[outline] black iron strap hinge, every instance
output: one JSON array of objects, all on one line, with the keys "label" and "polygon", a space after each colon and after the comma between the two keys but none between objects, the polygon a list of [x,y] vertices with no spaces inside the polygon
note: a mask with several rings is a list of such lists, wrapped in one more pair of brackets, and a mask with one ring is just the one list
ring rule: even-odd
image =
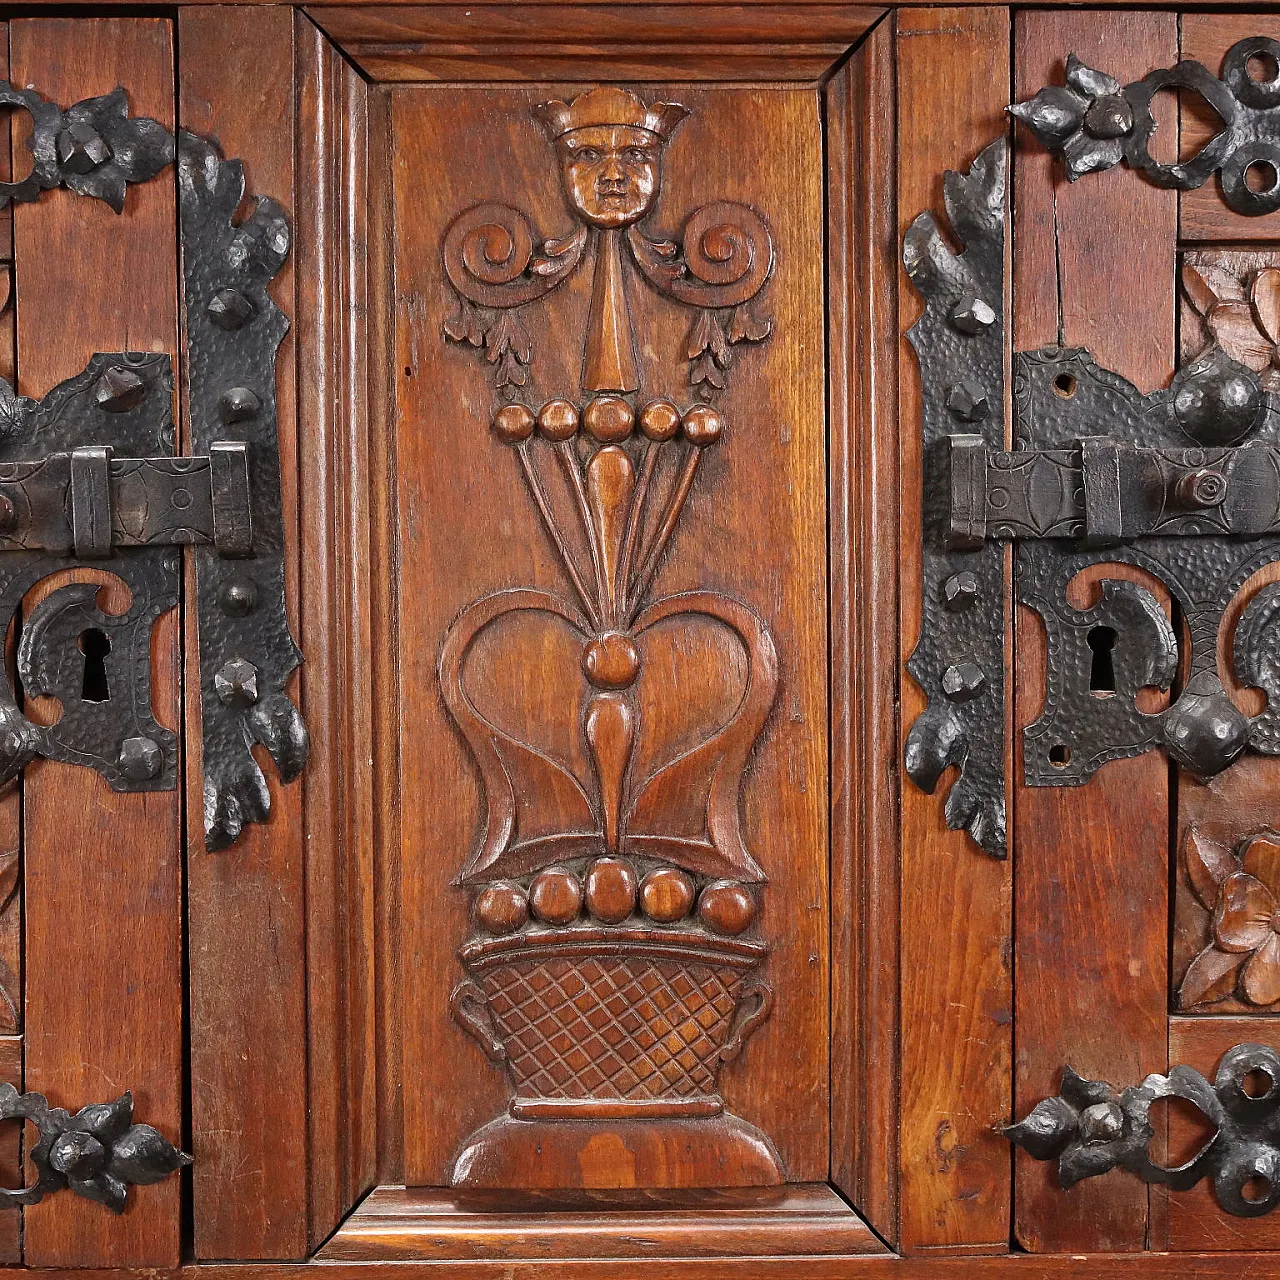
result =
[{"label": "black iron strap hinge", "polygon": [[[101,353],[38,401],[17,394],[0,379],[0,625],[22,612],[16,655],[17,688],[0,679],[0,783],[9,780],[36,756],[93,767],[116,791],[171,790],[178,785],[178,734],[157,722],[152,709],[151,641],[155,621],[179,602],[182,545],[192,546],[199,659],[205,844],[222,849],[270,811],[270,791],[252,748],[263,745],[285,782],[299,775],[309,752],[308,731],[285,686],[301,659],[286,619],[281,479],[276,410],[276,354],[289,325],[267,291],[291,249],[289,223],[278,203],[262,196],[239,218],[245,187],[241,162],[223,160],[213,145],[183,130],[175,136],[154,120],[129,118],[124,90],[62,109],[34,92],[0,83],[0,101],[30,113],[33,169],[21,183],[0,183],[0,207],[60,186],[123,209],[129,183],[150,181],[173,164],[180,220],[185,344],[182,365],[191,457],[176,453],[173,371],[168,354]],[[28,592],[44,579],[69,569],[103,571],[122,581],[130,596],[122,612],[100,590],[100,580],[66,582],[24,606]],[[25,714],[21,697],[55,697],[62,709],[54,724]]]}]

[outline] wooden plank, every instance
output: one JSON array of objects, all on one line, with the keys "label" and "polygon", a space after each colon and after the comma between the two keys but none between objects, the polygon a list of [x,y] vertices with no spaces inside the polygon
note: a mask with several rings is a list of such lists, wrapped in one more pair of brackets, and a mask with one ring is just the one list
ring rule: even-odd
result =
[{"label": "wooden plank", "polygon": [[[23,960],[21,858],[22,783],[20,779],[0,791],[0,1079],[22,1090]],[[16,383],[15,306],[12,294],[12,207],[0,211],[0,297],[0,374],[12,387]],[[17,1125],[8,1125],[0,1136],[0,1182],[13,1187],[22,1184],[22,1134]],[[0,1263],[21,1263],[21,1212],[0,1215]],[[11,176],[11,118],[0,121],[0,181]],[[14,660],[18,628],[15,622],[5,642],[6,678],[16,687]],[[8,76],[8,26],[0,23],[0,76]]]},{"label": "wooden plank", "polygon": [[399,1183],[404,1181],[400,984],[402,980],[400,909],[401,896],[400,763],[400,710],[398,565],[400,556],[396,507],[396,456],[394,411],[397,368],[395,360],[393,312],[395,240],[392,199],[391,92],[374,88],[369,95],[370,164],[369,169],[369,390],[371,471],[370,476],[370,561],[386,568],[373,577],[370,609],[373,650],[371,676],[374,716],[375,970],[377,1011],[378,1171],[384,1181]]},{"label": "wooden plank", "polygon": [[[1065,1063],[1091,1078],[1135,1080],[1166,1065],[1168,764],[1160,752],[1106,765],[1085,788],[1016,788],[1015,804],[1017,1028],[1016,1110],[1020,1116],[1041,1098],[1056,1092]],[[1023,136],[1018,141],[1014,179],[1014,347],[1020,351],[1048,344],[1089,346],[1100,361],[1148,390],[1168,380],[1174,359],[1176,197],[1120,169],[1069,186],[1044,150]],[[1177,22],[1173,14],[1025,12],[1015,22],[1015,89],[1021,100],[1058,77],[1067,51],[1127,82],[1177,59]],[[1053,1169],[1018,1152],[1016,1166],[1016,1235],[1030,1251],[1141,1250],[1146,1240],[1146,1186],[1118,1180],[1083,1183],[1068,1198],[1058,1187]],[[1018,681],[1015,714],[1020,727],[1037,717],[1044,691],[1043,633],[1038,618],[1020,609],[1016,627]]]},{"label": "wooden plank", "polygon": [[423,8],[317,7],[307,12],[365,74],[379,81],[519,81],[652,80],[813,81],[827,72],[885,11],[881,8],[846,5],[755,5],[751,6],[664,4],[602,5],[528,5],[520,3],[491,6],[442,5]]},{"label": "wooden plank", "polygon": [[[1238,1280],[1242,1276],[1268,1277],[1274,1273],[1274,1254],[1264,1252],[1152,1254],[1041,1255],[1031,1259],[1025,1254],[964,1258],[869,1256],[751,1258],[742,1256],[717,1258],[712,1265],[703,1257],[646,1259],[634,1268],[621,1269],[618,1260],[589,1258],[468,1260],[432,1263],[430,1274],[443,1280],[621,1280],[640,1275],[646,1280],[705,1280],[711,1268],[717,1280],[1019,1280],[1031,1274],[1040,1280]],[[210,1264],[190,1266],[174,1271],[87,1270],[78,1272],[76,1280],[249,1280],[303,1280],[322,1276],[330,1280],[397,1280],[413,1269],[402,1262],[317,1262],[302,1264]],[[0,1269],[0,1280],[21,1280],[26,1273],[18,1269]]]},{"label": "wooden plank", "polygon": [[376,1129],[374,1079],[372,728],[368,670],[371,645],[368,477],[367,371],[365,365],[367,92],[364,82],[311,22],[297,16],[299,190],[309,194],[299,217],[298,318],[300,417],[307,429],[299,433],[302,647],[308,658],[301,677],[312,728],[313,754],[305,776],[310,1160],[310,1244],[317,1247],[374,1179]]},{"label": "wooden plank", "polygon": [[[1217,175],[1198,189],[1179,194],[1180,236],[1187,241],[1236,241],[1273,242],[1280,239],[1280,212],[1258,217],[1235,213],[1224,203]],[[1220,75],[1223,55],[1238,40],[1252,36],[1280,37],[1280,26],[1274,13],[1187,13],[1181,15],[1181,58],[1199,61],[1215,76]],[[1179,155],[1191,156],[1221,128],[1215,113],[1205,107],[1195,94],[1182,94],[1179,118]]]},{"label": "wooden plank", "polygon": [[[193,698],[188,726],[189,952],[190,968],[194,1216],[196,1256],[234,1259],[303,1257],[307,1244],[307,1107],[302,788],[272,786],[272,812],[267,824],[248,824],[235,847],[211,855],[204,848],[198,757],[200,737]],[[293,18],[286,9],[181,9],[179,14],[180,112],[184,128],[218,138],[226,156],[244,158],[249,195],[271,195],[295,216]],[[277,391],[286,538],[286,592],[291,624],[297,633],[298,584],[294,337],[285,337],[277,361]],[[296,267],[289,260],[272,283],[272,295],[286,313],[292,316]],[[199,686],[194,620],[187,651],[189,688]]]},{"label": "wooden plank", "polygon": [[601,1257],[648,1260],[672,1256],[733,1256],[882,1254],[888,1251],[853,1210],[825,1183],[721,1191],[609,1193],[607,1198],[586,1194],[576,1202],[562,1193],[497,1192],[460,1194],[444,1190],[379,1189],[366,1199],[317,1256],[326,1261],[442,1261],[454,1259]]},{"label": "wooden plank", "polygon": [[[1010,866],[982,854],[964,833],[946,829],[940,793],[928,797],[904,780],[902,784],[901,957],[901,1250],[998,1252],[1007,1246],[1009,1214],[1009,1155],[994,1127],[1008,1118],[1012,1012]],[[1008,93],[1009,31],[1007,10],[991,8],[898,11],[898,238],[920,210],[942,210],[942,171],[966,168],[979,151],[1004,132]],[[901,525],[901,663],[913,652],[919,628],[921,514],[920,398],[918,365],[904,338],[900,351]],[[904,672],[901,676],[901,728],[907,729],[924,707],[922,692]],[[899,286],[901,332],[905,333],[919,314],[920,301],[902,275]]]},{"label": "wooden plank", "polygon": [[893,24],[885,20],[827,86],[830,427],[829,449],[831,554],[833,989],[832,1074],[833,1087],[832,1178],[883,1237],[897,1239],[898,820],[895,778],[897,763],[897,313],[896,218],[892,195],[894,105]]},{"label": "wooden plank", "polygon": [[[761,929],[771,948],[764,973],[778,995],[771,1016],[718,1078],[728,1110],[770,1135],[790,1180],[814,1180],[828,1175],[828,979],[824,403],[821,257],[812,250],[822,222],[820,106],[816,92],[681,86],[646,86],[646,101],[673,97],[691,110],[664,155],[661,227],[677,226],[687,211],[713,198],[747,202],[767,215],[777,251],[768,302],[774,324],[772,340],[740,355],[719,406],[729,424],[659,572],[660,595],[709,587],[749,603],[772,631],[782,677],[779,702],[753,754],[741,806],[747,843],[771,880],[762,891]],[[464,348],[445,348],[441,243],[452,218],[481,198],[511,200],[546,234],[569,229],[552,151],[529,115],[546,88],[402,89],[395,96],[396,288],[402,705],[403,1035],[405,1178],[411,1184],[440,1183],[463,1137],[504,1109],[509,1086],[449,1017],[446,994],[460,976],[455,952],[468,933],[467,893],[451,886],[482,823],[477,773],[442,705],[436,667],[441,639],[461,608],[491,591],[527,584],[562,593],[568,588],[515,463],[486,427],[493,401],[482,367]],[[515,723],[544,721],[590,779],[577,731],[583,695],[579,650],[548,639],[547,661],[492,656],[476,678],[500,697]],[[721,715],[722,674],[742,668],[738,642],[692,627],[658,659],[644,714],[667,735],[700,733],[677,720],[683,706]],[[529,317],[537,345],[537,395],[577,391],[592,275],[583,270]],[[627,291],[649,386],[687,401],[687,372],[679,363],[690,319],[637,280]],[[678,672],[680,700],[671,701],[668,669]],[[464,152],[475,160],[464,167],[443,162]],[[713,1184],[724,1172],[704,1169],[696,1175]],[[476,150],[476,133],[495,142]]]},{"label": "wooden plank", "polygon": [[[74,1109],[133,1090],[137,1115],[176,1140],[182,1129],[182,1025],[179,795],[175,792],[116,794],[91,770],[42,761],[28,770],[25,783],[26,1019],[26,1086]],[[19,390],[35,397],[82,368],[95,350],[177,351],[176,222],[174,182],[168,174],[130,189],[120,216],[102,202],[59,190],[14,212]],[[15,19],[10,26],[11,78],[64,105],[126,85],[131,111],[174,127],[172,23],[158,18],[36,19]],[[55,1196],[25,1211],[25,1258],[31,1266],[86,1265],[108,1258],[121,1265],[174,1265],[178,1259],[180,1179],[130,1192],[131,1207],[118,1219],[78,1196]],[[156,626],[153,648],[154,710],[163,724],[179,724],[179,651],[174,614]],[[67,929],[68,920],[100,921],[100,927]]]}]

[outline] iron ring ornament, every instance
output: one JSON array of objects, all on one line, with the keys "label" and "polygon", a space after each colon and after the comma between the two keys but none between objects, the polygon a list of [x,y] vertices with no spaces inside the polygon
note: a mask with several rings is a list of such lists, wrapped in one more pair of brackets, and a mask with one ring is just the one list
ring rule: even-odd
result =
[{"label": "iron ring ornament", "polygon": [[0,184],[0,206],[61,186],[123,210],[127,184],[148,180],[175,163],[182,245],[186,392],[193,456],[175,456],[172,367],[168,355],[130,352],[92,355],[87,367],[34,401],[0,381],[0,617],[13,617],[29,589],[50,575],[69,568],[104,568],[126,583],[132,600],[122,615],[99,608],[96,587],[78,582],[53,591],[24,617],[15,659],[24,692],[58,698],[63,714],[53,726],[29,721],[8,683],[0,680],[0,783],[10,781],[36,756],[92,767],[117,791],[173,790],[178,784],[178,737],[153,717],[150,652],[153,624],[178,602],[182,546],[193,547],[200,662],[205,847],[214,851],[235,842],[246,823],[266,821],[271,794],[251,748],[263,745],[285,782],[298,776],[310,749],[305,724],[284,686],[301,660],[285,612],[282,507],[274,360],[289,323],[267,293],[290,250],[289,220],[276,201],[259,196],[246,218],[235,220],[245,189],[242,164],[222,159],[213,145],[183,130],[175,136],[154,120],[129,118],[124,89],[62,109],[30,90],[0,83],[0,101],[31,113],[33,169],[21,183]]},{"label": "iron ring ornament", "polygon": [[[1004,1135],[1038,1161],[1056,1161],[1060,1186],[1066,1191],[1082,1180],[1122,1168],[1151,1184],[1167,1185],[1172,1191],[1186,1191],[1204,1179],[1211,1179],[1218,1204],[1228,1215],[1256,1218],[1272,1211],[1280,1201],[1280,1056],[1271,1047],[1240,1043],[1223,1055],[1212,1084],[1198,1071],[1184,1065],[1175,1066],[1167,1075],[1150,1074],[1141,1084],[1118,1091],[1108,1083],[1083,1079],[1069,1067],[1064,1068],[1059,1095],[1038,1102],[1024,1119],[1004,1129]],[[1150,1115],[1153,1104],[1164,1098],[1179,1098],[1199,1111],[1213,1133],[1195,1155],[1179,1166],[1163,1166],[1152,1157],[1150,1144],[1157,1134]]]},{"label": "iron ring ornament", "polygon": [[20,1093],[9,1083],[0,1083],[0,1120],[31,1121],[40,1135],[27,1154],[38,1175],[33,1185],[18,1189],[0,1188],[0,1209],[37,1204],[48,1194],[63,1189],[107,1206],[116,1214],[125,1212],[130,1185],[149,1185],[192,1163],[192,1158],[176,1148],[152,1126],[133,1123],[133,1097],[128,1091],[111,1103],[88,1105],[73,1116],[63,1108],[51,1108],[43,1094]]},{"label": "iron ring ornament", "polygon": [[[1155,70],[1129,86],[1068,56],[1064,86],[1047,86],[1030,99],[1009,108],[1050,152],[1063,158],[1066,177],[1072,182],[1088,173],[1106,170],[1123,161],[1161,187],[1189,190],[1201,187],[1215,171],[1219,173],[1224,198],[1230,209],[1247,216],[1261,216],[1280,209],[1280,41],[1256,35],[1233,44],[1223,59],[1221,79],[1214,77],[1201,63],[1185,59],[1171,68]],[[1150,104],[1157,93],[1169,89],[1187,90],[1199,95],[1219,118],[1222,127],[1192,158],[1172,164],[1157,161],[1149,150],[1156,123]],[[1264,78],[1256,78],[1250,68],[1265,68]]]},{"label": "iron ring ornament", "polygon": [[[931,213],[920,214],[903,239],[903,265],[926,307],[908,336],[918,355],[923,391],[924,492],[921,633],[907,667],[929,700],[905,739],[905,766],[914,783],[931,792],[949,766],[958,770],[945,803],[946,820],[995,857],[1006,856],[1004,749],[1004,593],[1002,541],[1013,541],[1016,597],[1043,618],[1047,647],[1046,697],[1041,715],[1023,730],[1024,782],[1029,786],[1082,786],[1104,763],[1159,748],[1200,778],[1215,776],[1245,752],[1280,755],[1280,652],[1271,623],[1280,608],[1280,590],[1265,587],[1247,603],[1235,632],[1232,654],[1237,681],[1269,693],[1265,709],[1248,717],[1227,694],[1216,666],[1218,636],[1232,599],[1256,571],[1280,558],[1280,402],[1255,373],[1215,346],[1182,366],[1168,387],[1146,395],[1083,350],[1052,347],[1012,355],[1013,450],[1005,449],[1004,295],[1005,142],[983,151],[967,174],[946,173],[943,200],[961,252],[952,251]],[[1014,111],[1044,130],[1053,116],[1071,177],[1139,154],[1078,124],[1096,107],[1126,119],[1115,83],[1071,61],[1067,90],[1048,90]],[[1187,622],[1188,650],[1181,682],[1179,639],[1156,595],[1139,583],[1103,578],[1095,602],[1081,609],[1068,601],[1068,585],[1084,568],[1107,563],[1128,564],[1149,572],[1167,588]],[[1171,695],[1164,710],[1143,709],[1138,695],[1151,688]],[[1261,47],[1246,40],[1228,55],[1228,71]],[[1254,102],[1264,90],[1242,86],[1234,72],[1227,79]],[[1149,78],[1122,98],[1138,101],[1154,81]],[[1207,176],[1203,162],[1182,177]]]}]

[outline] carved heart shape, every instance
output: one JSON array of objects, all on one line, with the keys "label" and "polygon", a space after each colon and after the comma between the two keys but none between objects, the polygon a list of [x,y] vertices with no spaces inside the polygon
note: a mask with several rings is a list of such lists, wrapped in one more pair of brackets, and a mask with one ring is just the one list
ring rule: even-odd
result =
[{"label": "carved heart shape", "polygon": [[[622,688],[596,693],[582,671],[582,656],[596,636],[586,619],[561,598],[536,590],[510,590],[485,597],[464,610],[446,636],[438,666],[444,698],[480,769],[486,801],[482,835],[458,881],[467,883],[530,872],[568,857],[596,855],[607,848],[667,860],[695,872],[757,882],[765,878],[742,841],[737,802],[746,763],[775,697],[777,657],[764,624],[743,604],[712,592],[692,592],[655,601],[639,615],[630,635],[640,655],[639,674]],[[512,671],[538,673],[527,685]]]}]

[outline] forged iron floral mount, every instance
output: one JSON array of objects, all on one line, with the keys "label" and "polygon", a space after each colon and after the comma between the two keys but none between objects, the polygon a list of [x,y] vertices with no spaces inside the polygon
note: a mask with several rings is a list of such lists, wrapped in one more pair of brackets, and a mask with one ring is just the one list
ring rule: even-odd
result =
[{"label": "forged iron floral mount", "polygon": [[0,1209],[37,1204],[49,1193],[64,1189],[107,1206],[117,1214],[125,1212],[129,1186],[154,1184],[192,1162],[192,1158],[176,1148],[150,1125],[133,1123],[133,1099],[129,1091],[111,1103],[88,1105],[73,1116],[63,1108],[51,1108],[40,1093],[19,1093],[12,1085],[0,1082],[0,1120],[30,1120],[39,1131],[39,1140],[27,1153],[38,1175],[32,1186],[14,1189],[0,1188]]},{"label": "forged iron floral mount", "polygon": [[[1174,1192],[1187,1190],[1205,1178],[1213,1179],[1215,1197],[1224,1211],[1237,1217],[1257,1217],[1272,1211],[1280,1200],[1280,1055],[1266,1046],[1240,1043],[1222,1057],[1212,1084],[1199,1072],[1184,1065],[1174,1066],[1167,1076],[1155,1074],[1121,1092],[1104,1082],[1087,1080],[1065,1066],[1059,1095],[1040,1101],[1023,1120],[1003,1130],[1005,1136],[1037,1160],[1056,1160],[1061,1189],[1068,1190],[1082,1180],[1122,1168],[1148,1183],[1166,1185]],[[1152,1105],[1165,1098],[1179,1098],[1197,1108],[1214,1131],[1212,1136],[1190,1160],[1173,1167],[1158,1164],[1149,1149],[1156,1132],[1150,1116]]]},{"label": "forged iron floral mount", "polygon": [[[1219,172],[1225,202],[1237,213],[1255,217],[1280,210],[1280,41],[1256,35],[1233,44],[1223,59],[1221,80],[1213,76],[1201,63],[1185,59],[1172,68],[1155,70],[1129,86],[1068,56],[1064,86],[1047,86],[1029,100],[1009,108],[1050,152],[1062,157],[1067,178],[1073,182],[1087,173],[1108,170],[1123,160],[1160,187],[1190,190],[1202,186],[1215,171]],[[1148,147],[1157,125],[1150,105],[1157,92],[1168,89],[1190,90],[1200,95],[1221,120],[1221,128],[1192,158],[1172,164],[1155,161]]]},{"label": "forged iron floral mount", "polygon": [[31,113],[33,169],[21,182],[0,184],[0,207],[63,186],[122,210],[128,183],[147,181],[175,162],[182,247],[186,385],[193,456],[175,456],[170,357],[132,352],[93,355],[86,368],[34,402],[0,381],[0,619],[9,620],[38,581],[68,568],[102,568],[125,582],[132,599],[122,615],[99,608],[96,585],[74,583],[49,593],[24,619],[15,662],[25,693],[57,697],[63,709],[56,725],[37,724],[24,715],[14,689],[0,679],[0,783],[10,780],[37,756],[93,767],[117,791],[172,790],[177,786],[177,736],[152,716],[151,639],[155,619],[178,603],[182,545],[193,546],[200,659],[205,846],[219,850],[237,839],[245,823],[267,819],[270,791],[250,748],[262,744],[287,782],[299,774],[309,753],[306,728],[284,685],[300,659],[285,615],[282,506],[275,391],[275,356],[289,324],[266,291],[290,252],[290,230],[283,208],[262,196],[242,221],[234,220],[246,190],[241,162],[224,160],[212,144],[182,130],[176,137],[155,120],[129,118],[124,89],[62,109],[34,91],[0,83],[0,101]]},{"label": "forged iron floral mount", "polygon": [[[1159,748],[1200,778],[1217,775],[1245,751],[1280,755],[1280,589],[1266,586],[1249,601],[1236,627],[1233,652],[1236,679],[1269,694],[1264,710],[1249,717],[1232,702],[1216,670],[1217,638],[1232,597],[1258,569],[1280,559],[1280,403],[1256,373],[1215,345],[1179,370],[1169,387],[1145,395],[1082,349],[1047,348],[1013,355],[1014,450],[1004,450],[1004,233],[1005,143],[984,150],[967,175],[947,173],[943,198],[963,252],[952,252],[930,213],[919,216],[906,233],[902,258],[926,306],[909,336],[918,354],[923,388],[924,486],[922,628],[908,668],[930,700],[908,734],[904,761],[910,778],[930,792],[949,765],[960,768],[945,805],[948,826],[967,830],[987,853],[1005,856],[1003,541],[1014,541],[1017,598],[1044,619],[1047,647],[1046,697],[1042,713],[1023,732],[1024,779],[1028,786],[1081,785],[1104,763]],[[1189,651],[1182,688],[1163,711],[1145,710],[1137,704],[1142,689],[1171,690],[1179,670],[1179,638],[1154,593],[1137,583],[1104,577],[1097,602],[1079,609],[1067,600],[1068,584],[1086,567],[1109,563],[1131,564],[1152,573],[1173,595],[1187,623]]]}]

